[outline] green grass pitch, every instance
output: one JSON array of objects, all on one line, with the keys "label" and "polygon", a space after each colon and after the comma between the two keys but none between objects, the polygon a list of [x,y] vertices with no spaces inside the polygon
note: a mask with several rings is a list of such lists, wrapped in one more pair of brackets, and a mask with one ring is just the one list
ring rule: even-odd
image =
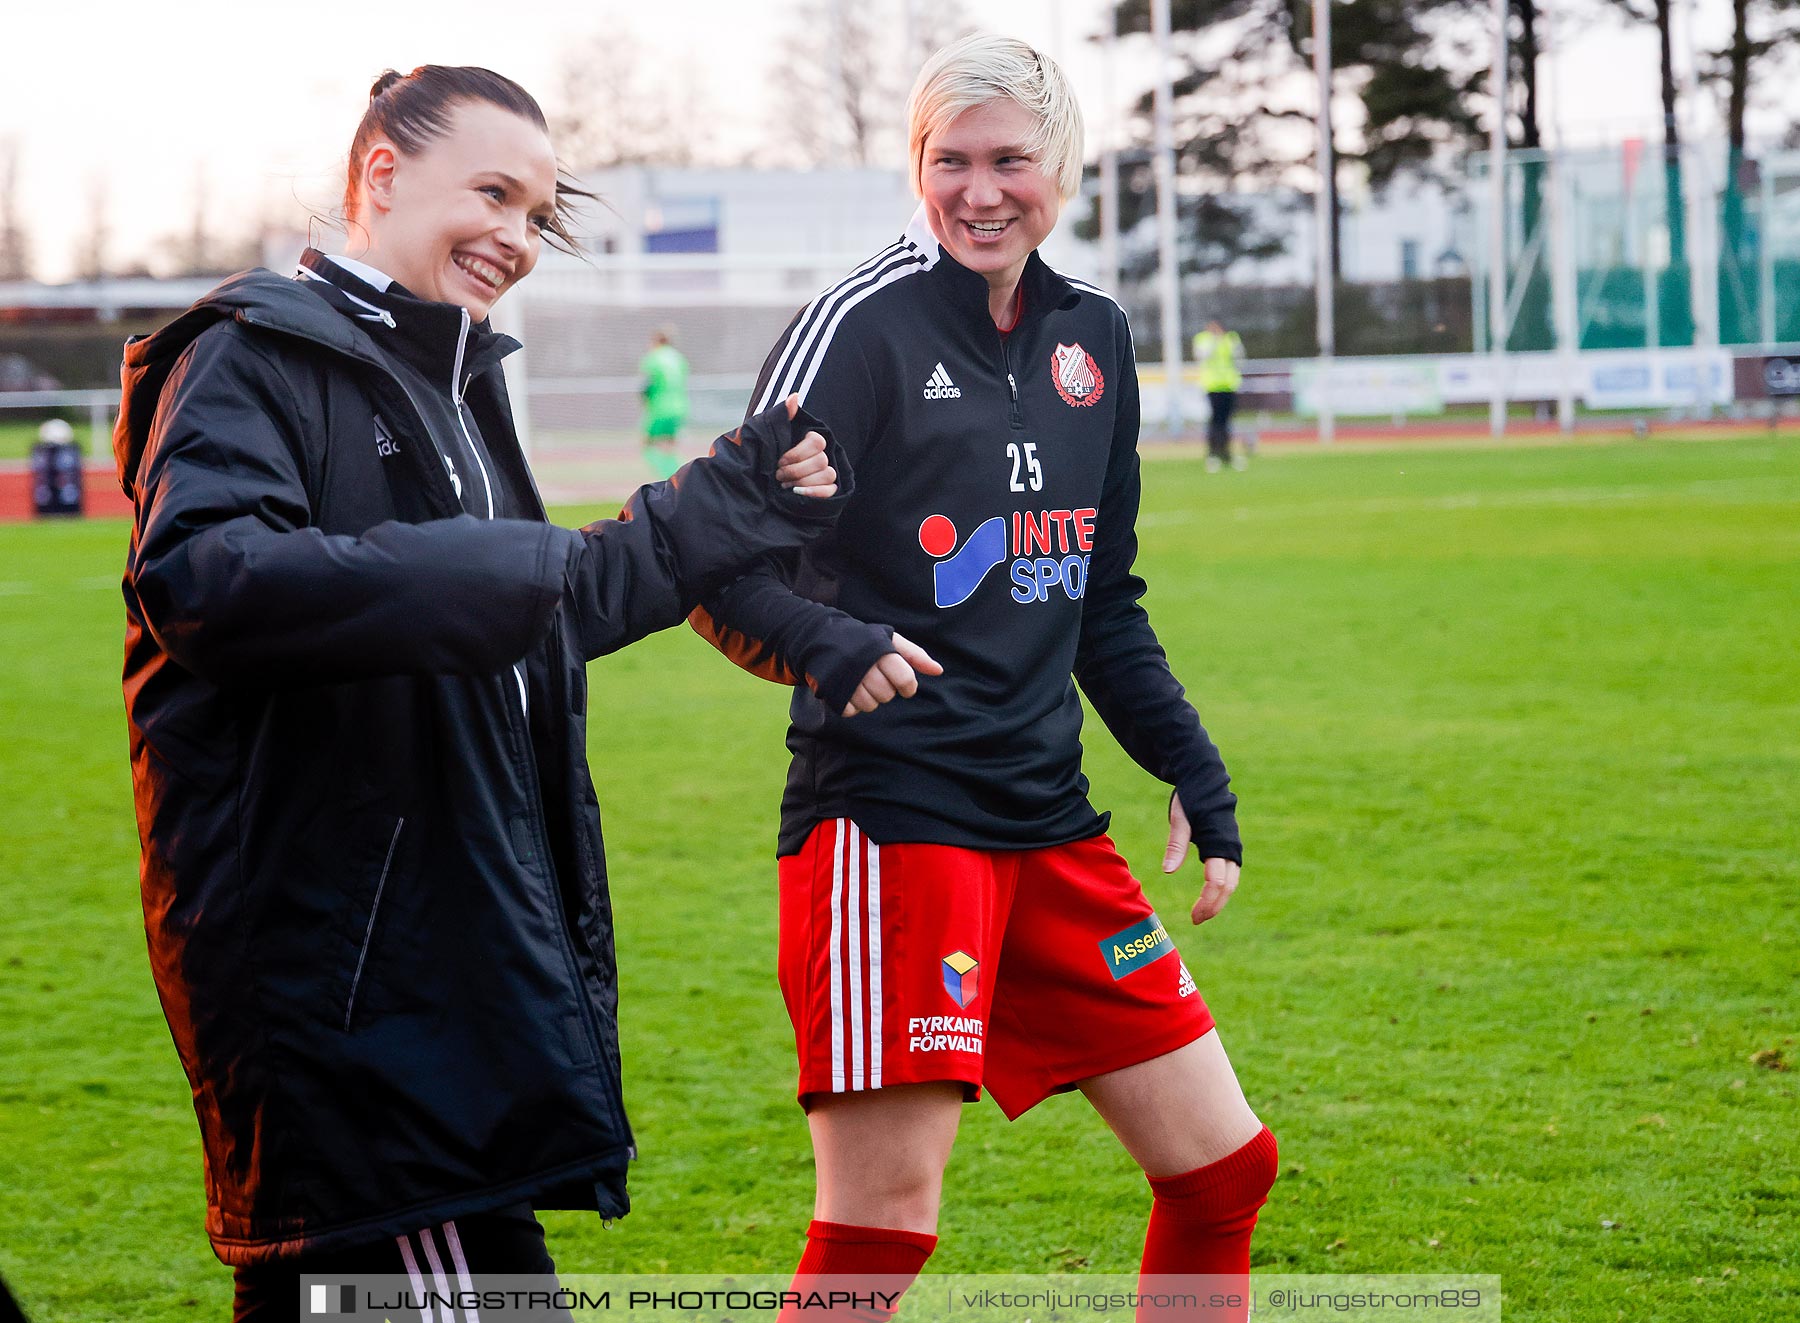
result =
[{"label": "green grass pitch", "polygon": [[[1279,1136],[1283,1159],[1253,1252],[1263,1272],[1499,1273],[1509,1321],[1762,1319],[1800,1315],[1800,890],[1800,438],[1274,452],[1240,475],[1170,458],[1146,463],[1142,558],[1153,621],[1235,772],[1249,857],[1241,890],[1222,918],[1195,931],[1184,921],[1198,875],[1160,876],[1163,793],[1092,723],[1087,747],[1094,792],[1201,984],[1253,1104]],[[0,1267],[34,1320],[174,1320],[225,1317],[230,1279],[205,1247],[197,1128],[146,970],[119,685],[121,522],[0,527]],[[592,759],[606,812],[619,923],[627,1093],[640,1143],[632,1216],[607,1231],[592,1216],[548,1215],[552,1248],[566,1271],[788,1271],[810,1213],[811,1167],[774,971],[773,822],[782,769],[783,698],[677,629],[593,667]],[[968,1110],[951,1168],[936,1271],[1134,1271],[1147,1201],[1143,1182],[1079,1098],[1062,1097],[1009,1126],[988,1103]]]},{"label": "green grass pitch", "polygon": [[17,423],[0,418],[0,460],[25,458],[37,436],[37,425]]}]

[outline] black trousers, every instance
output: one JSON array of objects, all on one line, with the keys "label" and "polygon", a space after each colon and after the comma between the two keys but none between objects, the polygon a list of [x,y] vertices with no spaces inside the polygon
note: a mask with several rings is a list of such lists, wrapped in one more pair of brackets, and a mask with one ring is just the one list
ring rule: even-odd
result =
[{"label": "black trousers", "polygon": [[1208,393],[1210,413],[1207,435],[1209,454],[1221,460],[1229,460],[1231,419],[1235,408],[1236,391],[1215,391]]},{"label": "black trousers", "polygon": [[[546,1247],[544,1233],[530,1206],[522,1204],[493,1212],[460,1218],[377,1243],[233,1269],[236,1283],[234,1323],[317,1323],[301,1293],[303,1276],[381,1276],[406,1279],[416,1288],[445,1295],[482,1288],[483,1275],[554,1277],[555,1267]],[[483,1303],[476,1311],[482,1320],[568,1320],[567,1311],[490,1309]],[[417,1308],[378,1313],[364,1308],[353,1317],[363,1321],[385,1316],[397,1323],[419,1323],[421,1311]],[[461,1323],[465,1311],[457,1310],[454,1318]],[[543,1289],[555,1289],[547,1279]]]}]

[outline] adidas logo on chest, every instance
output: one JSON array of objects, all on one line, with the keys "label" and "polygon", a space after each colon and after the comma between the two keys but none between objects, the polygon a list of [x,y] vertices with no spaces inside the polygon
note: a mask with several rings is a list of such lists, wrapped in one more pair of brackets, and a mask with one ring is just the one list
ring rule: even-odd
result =
[{"label": "adidas logo on chest", "polygon": [[941,360],[935,367],[928,382],[923,389],[923,398],[928,400],[960,398],[962,392],[951,380]]},{"label": "adidas logo on chest", "polygon": [[401,450],[399,442],[395,439],[381,416],[377,413],[373,418],[376,449],[378,455],[385,458],[400,454]]}]

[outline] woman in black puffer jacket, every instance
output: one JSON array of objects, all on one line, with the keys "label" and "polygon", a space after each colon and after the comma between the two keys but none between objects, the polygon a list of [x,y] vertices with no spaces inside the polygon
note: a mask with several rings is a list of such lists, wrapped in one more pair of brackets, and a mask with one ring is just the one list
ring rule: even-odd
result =
[{"label": "woman in black puffer jacket", "polygon": [[239,1318],[292,1316],[301,1272],[382,1272],[466,1288],[471,1273],[552,1271],[533,1208],[586,1208],[621,1216],[632,1137],[621,1105],[612,929],[596,797],[585,758],[586,661],[682,620],[698,599],[763,555],[791,551],[831,525],[843,500],[834,444],[792,402],[757,416],[670,482],[641,489],[618,518],[573,531],[549,525],[512,427],[500,361],[517,343],[488,329],[486,312],[564,229],[566,195],[536,102],[488,70],[429,66],[379,80],[351,153],[347,202],[355,259],[307,253],[294,279],[258,270],[231,279],[162,331],[128,345],[115,451],[137,514],[123,587],[127,608],[125,680],[150,960],[201,1123],[213,1248],[238,1271]]}]

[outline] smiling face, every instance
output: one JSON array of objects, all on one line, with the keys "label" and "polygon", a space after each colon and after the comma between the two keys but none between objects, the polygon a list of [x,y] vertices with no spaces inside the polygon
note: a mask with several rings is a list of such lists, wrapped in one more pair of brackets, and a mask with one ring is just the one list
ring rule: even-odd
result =
[{"label": "smiling face", "polygon": [[542,233],[555,212],[556,162],[547,134],[527,119],[487,102],[467,101],[454,108],[448,131],[415,154],[402,153],[390,142],[374,142],[363,165],[352,238],[367,240],[360,252],[354,242],[348,254],[380,269],[420,298],[463,306],[476,321],[484,318],[501,295],[531,271],[541,251]]},{"label": "smiling face", "polygon": [[1011,297],[1029,256],[1053,230],[1063,204],[1056,182],[1046,174],[1036,154],[1025,147],[1038,127],[1033,113],[1007,96],[967,110],[924,141],[919,182],[929,223],[936,237],[959,263],[985,276],[995,297]]}]

